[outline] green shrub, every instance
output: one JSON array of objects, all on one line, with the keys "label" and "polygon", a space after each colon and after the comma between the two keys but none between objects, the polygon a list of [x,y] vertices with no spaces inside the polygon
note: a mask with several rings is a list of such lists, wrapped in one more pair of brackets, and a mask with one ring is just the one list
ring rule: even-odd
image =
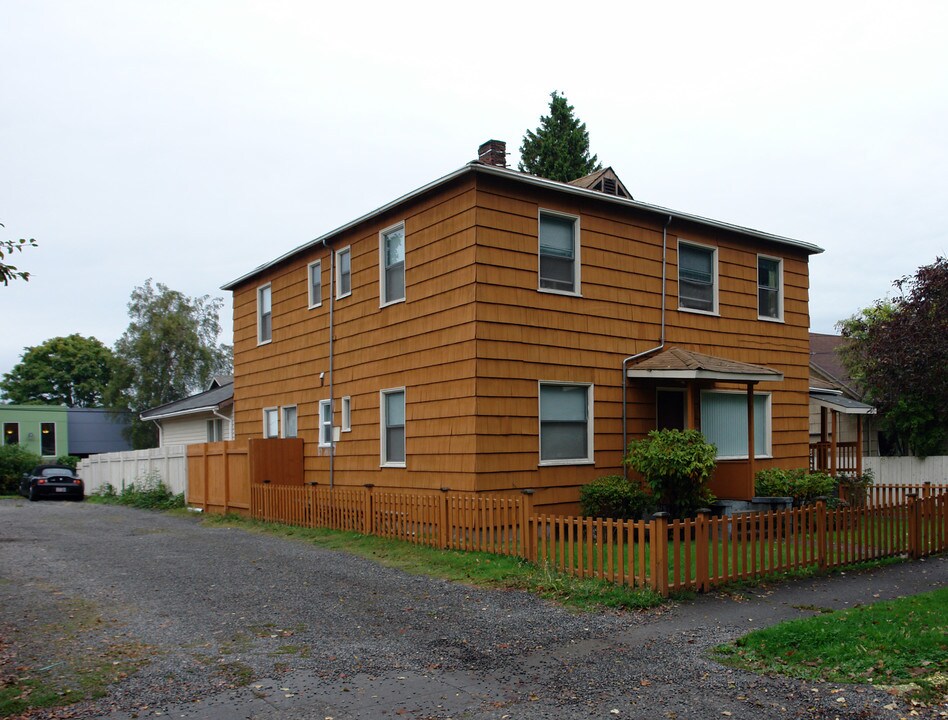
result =
[{"label": "green shrub", "polygon": [[667,429],[651,431],[646,438],[630,443],[626,460],[628,465],[643,475],[646,483],[662,507],[676,517],[692,516],[696,510],[713,502],[714,497],[707,486],[716,464],[716,447],[705,440],[704,436],[697,430],[675,430]]},{"label": "green shrub", "polygon": [[148,473],[127,486],[119,494],[111,484],[107,483],[100,487],[91,497],[95,500],[108,504],[118,504],[143,509],[163,510],[185,507],[184,494],[173,494],[162,481],[159,473]]},{"label": "green shrub", "polygon": [[789,470],[778,468],[772,468],[759,471],[755,474],[755,492],[756,496],[773,497],[792,497],[796,505],[814,502],[818,497],[834,495],[835,481],[830,475],[820,472],[811,473],[803,469],[795,469]]},{"label": "green shrub", "polygon": [[838,488],[840,497],[844,498],[850,505],[861,506],[865,504],[868,498],[868,488],[874,484],[874,473],[872,469],[866,469],[861,476],[854,475],[841,477],[838,481]]},{"label": "green shrub", "polygon": [[594,517],[620,519],[637,519],[653,511],[655,504],[654,498],[637,483],[616,475],[611,475],[598,478],[580,489],[580,502],[582,514],[587,517]]},{"label": "green shrub", "polygon": [[0,446],[0,494],[14,494],[18,492],[19,482],[23,474],[31,471],[34,467],[42,462],[41,457],[30,452],[19,445]]},{"label": "green shrub", "polygon": [[66,454],[60,456],[56,458],[55,462],[56,464],[66,466],[71,468],[75,471],[81,458]]}]

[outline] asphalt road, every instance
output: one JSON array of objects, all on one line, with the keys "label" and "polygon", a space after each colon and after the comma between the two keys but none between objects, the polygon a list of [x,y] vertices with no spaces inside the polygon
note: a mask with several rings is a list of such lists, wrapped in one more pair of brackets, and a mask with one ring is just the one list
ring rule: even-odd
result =
[{"label": "asphalt road", "polygon": [[[113,658],[117,669],[127,667],[106,697],[65,709],[58,716],[119,719],[164,716],[209,720],[324,718],[467,718],[479,720],[555,718],[901,718],[913,710],[885,692],[870,686],[844,686],[759,676],[721,666],[707,656],[708,649],[752,629],[812,614],[816,608],[842,608],[930,590],[948,584],[948,559],[943,557],[866,572],[789,582],[735,595],[711,594],[694,601],[646,612],[575,613],[526,593],[487,590],[401,573],[353,556],[241,530],[202,525],[198,520],[101,505],[4,500],[0,502],[0,649],[0,679],[18,665],[38,673],[59,650]],[[65,629],[48,645],[37,647],[38,630],[51,618]],[[914,710],[923,715],[948,716],[948,707]],[[65,663],[43,670],[53,674],[69,665]]]}]

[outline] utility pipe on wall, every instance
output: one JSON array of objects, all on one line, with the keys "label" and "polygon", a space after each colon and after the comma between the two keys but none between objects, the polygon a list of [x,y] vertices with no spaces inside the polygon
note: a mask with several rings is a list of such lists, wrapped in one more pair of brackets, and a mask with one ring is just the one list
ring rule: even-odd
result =
[{"label": "utility pipe on wall", "polygon": [[[665,345],[666,311],[667,253],[667,230],[673,220],[673,216],[669,215],[662,231],[662,276],[661,299],[661,324],[659,344],[652,348],[625,358],[622,363],[622,425],[623,437],[622,452],[624,460],[628,445],[627,434],[627,368],[630,363],[649,354],[662,350]],[[627,477],[628,472],[627,467],[623,461],[623,476]]]},{"label": "utility pipe on wall", "polygon": [[[327,240],[323,240],[322,244],[329,251],[330,265],[330,274],[329,323],[329,398],[331,419],[334,419],[333,375],[334,361],[333,347],[334,339],[334,299],[335,295],[334,282],[335,278],[334,261],[334,253],[329,246]],[[330,425],[329,466],[329,480],[330,488],[334,488],[334,467],[335,443],[332,420]],[[319,416],[317,424],[320,433],[322,426],[322,418]]]}]

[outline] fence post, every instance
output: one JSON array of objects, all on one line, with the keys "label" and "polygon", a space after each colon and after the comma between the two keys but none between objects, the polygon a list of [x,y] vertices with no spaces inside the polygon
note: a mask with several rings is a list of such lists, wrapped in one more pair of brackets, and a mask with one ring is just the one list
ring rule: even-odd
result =
[{"label": "fence post", "polygon": [[917,493],[906,493],[908,524],[907,552],[910,559],[918,559],[921,555],[921,535],[920,531],[921,527],[919,510],[920,510]]},{"label": "fence post", "polygon": [[441,487],[442,497],[442,501],[439,507],[439,545],[441,549],[446,549],[449,545],[449,530],[448,526],[449,512],[448,504],[449,502],[449,495],[448,497],[449,488]]},{"label": "fence post", "polygon": [[374,521],[373,498],[373,492],[374,484],[370,483],[364,485],[365,491],[363,501],[363,534],[368,535],[374,534]]},{"label": "fence post", "polygon": [[827,517],[827,507],[825,498],[821,497],[816,502],[817,547],[818,565],[821,570],[826,570],[828,564],[827,551],[828,540]]},{"label": "fence post", "polygon": [[665,597],[669,596],[668,539],[668,523],[669,513],[665,512],[654,513],[650,526],[650,555],[651,563],[650,582],[651,588]]},{"label": "fence post", "polygon": [[711,512],[710,508],[698,508],[697,513],[695,531],[695,547],[696,557],[695,561],[696,577],[695,577],[697,591],[706,592],[710,590],[709,551],[709,520]]},{"label": "fence post", "polygon": [[[203,485],[203,512],[207,514],[209,507],[209,482],[208,459],[207,446],[203,443],[202,448]],[[123,479],[123,490],[124,488],[124,477]]]},{"label": "fence post", "polygon": [[926,500],[932,496],[932,481],[925,481],[923,484],[923,490],[922,497]]},{"label": "fence post", "polygon": [[536,533],[531,531],[530,523],[533,516],[533,496],[535,491],[532,489],[521,490],[522,495],[520,507],[521,508],[520,519],[520,548],[522,557],[528,561],[532,562],[536,562]]}]

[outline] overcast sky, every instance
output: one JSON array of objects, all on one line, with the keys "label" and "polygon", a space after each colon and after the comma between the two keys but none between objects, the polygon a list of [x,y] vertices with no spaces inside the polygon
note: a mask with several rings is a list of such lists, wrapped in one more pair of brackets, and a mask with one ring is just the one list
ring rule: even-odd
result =
[{"label": "overcast sky", "polygon": [[0,223],[0,239],[36,238],[40,246],[12,259],[34,277],[1,288],[0,372],[10,371],[25,347],[74,331],[113,344],[127,326],[127,303],[132,289],[150,278],[191,295],[213,294],[226,300],[224,341],[230,342],[230,295],[218,287],[270,259],[465,164],[485,139],[506,140],[515,167],[521,138],[547,112],[550,91],[561,90],[589,129],[592,151],[614,168],[637,200],[814,243],[827,251],[811,259],[810,328],[818,333],[892,291],[891,282],[948,251],[948,2],[764,2],[472,3],[335,3],[224,0],[86,1],[1,0],[0,10]]}]

